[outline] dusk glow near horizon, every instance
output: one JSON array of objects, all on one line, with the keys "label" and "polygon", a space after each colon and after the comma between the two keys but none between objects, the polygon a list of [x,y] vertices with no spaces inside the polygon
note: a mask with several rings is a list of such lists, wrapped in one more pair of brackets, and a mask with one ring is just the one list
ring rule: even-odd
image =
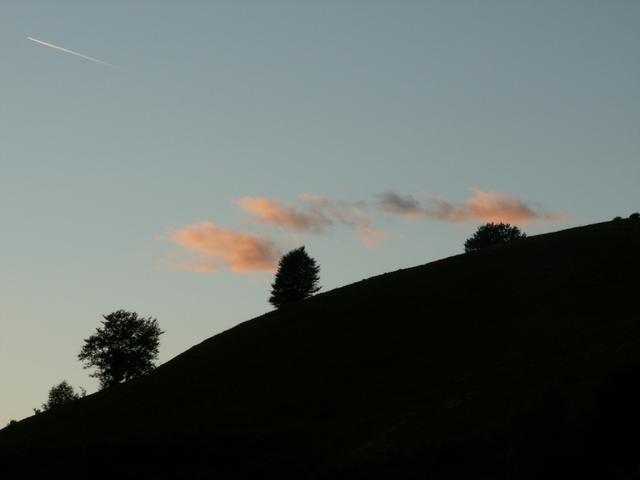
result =
[{"label": "dusk glow near horizon", "polygon": [[462,252],[464,240],[482,223],[503,221],[519,226],[529,235],[603,221],[640,210],[640,2],[551,1],[427,2],[308,1],[66,2],[8,2],[0,19],[0,53],[3,59],[0,193],[5,257],[0,275],[0,376],[3,382],[0,425],[28,416],[45,401],[49,388],[63,380],[94,393],[98,385],[76,359],[83,340],[93,333],[103,316],[121,308],[156,318],[163,331],[159,356],[162,363],[209,337],[271,309],[266,299],[280,255],[301,245],[319,262],[322,292],[388,271],[419,265]]}]

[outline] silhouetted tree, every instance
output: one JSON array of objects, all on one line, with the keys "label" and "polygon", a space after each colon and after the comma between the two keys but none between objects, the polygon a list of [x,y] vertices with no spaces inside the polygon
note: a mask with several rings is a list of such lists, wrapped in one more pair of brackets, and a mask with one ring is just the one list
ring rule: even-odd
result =
[{"label": "silhouetted tree", "polygon": [[102,389],[131,379],[146,374],[155,368],[154,361],[157,357],[159,348],[159,336],[163,333],[160,329],[156,319],[139,317],[137,313],[119,310],[103,317],[102,327],[96,329],[96,333],[85,340],[78,358],[85,363],[84,368],[96,367],[97,371],[90,375],[99,379]]},{"label": "silhouetted tree", "polygon": [[277,308],[289,303],[296,302],[309,297],[319,291],[321,287],[318,285],[320,268],[314,259],[308,256],[303,246],[287,253],[280,259],[278,268],[272,288],[269,302]]},{"label": "silhouetted tree", "polygon": [[42,410],[48,410],[71,401],[76,400],[86,395],[86,392],[81,386],[80,393],[76,393],[71,385],[66,380],[51,388],[48,395],[48,401],[42,405]]},{"label": "silhouetted tree", "polygon": [[466,240],[464,246],[466,252],[476,251],[495,244],[508,242],[520,238],[526,237],[526,234],[520,230],[517,226],[513,226],[507,223],[487,223],[479,227],[472,237]]},{"label": "silhouetted tree", "polygon": [[636,220],[634,221],[640,220],[640,213],[638,212],[634,212],[628,217],[632,220]]}]

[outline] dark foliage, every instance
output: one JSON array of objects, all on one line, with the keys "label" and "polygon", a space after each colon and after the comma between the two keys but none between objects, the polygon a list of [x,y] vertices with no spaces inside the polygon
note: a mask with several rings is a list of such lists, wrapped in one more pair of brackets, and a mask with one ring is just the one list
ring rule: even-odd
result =
[{"label": "dark foliage", "polygon": [[640,220],[640,213],[638,212],[634,212],[628,217],[632,220],[633,220],[637,221]]},{"label": "dark foliage", "polygon": [[620,216],[617,216],[613,218],[613,221],[616,222],[620,222],[624,219]]},{"label": "dark foliage", "polygon": [[46,411],[61,405],[85,396],[86,392],[82,387],[80,393],[76,393],[71,385],[66,380],[52,387],[49,392],[47,402],[42,405],[42,410]]},{"label": "dark foliage", "polygon": [[271,295],[268,301],[277,308],[289,303],[296,302],[305,299],[318,292],[322,287],[318,286],[319,278],[319,272],[320,268],[314,259],[308,256],[303,246],[287,253],[280,259],[278,268],[272,288]]},{"label": "dark foliage", "polygon": [[159,348],[159,336],[163,333],[160,329],[156,319],[139,317],[137,313],[119,310],[103,317],[103,328],[97,328],[95,334],[86,339],[78,358],[85,363],[85,368],[97,367],[97,371],[90,376],[100,379],[101,388],[105,388],[145,374],[156,368],[154,362],[157,357]]},{"label": "dark foliage", "polygon": [[472,237],[466,240],[464,245],[466,253],[479,250],[495,244],[504,243],[520,238],[525,238],[526,234],[520,230],[517,226],[513,226],[507,223],[487,223],[479,227]]}]

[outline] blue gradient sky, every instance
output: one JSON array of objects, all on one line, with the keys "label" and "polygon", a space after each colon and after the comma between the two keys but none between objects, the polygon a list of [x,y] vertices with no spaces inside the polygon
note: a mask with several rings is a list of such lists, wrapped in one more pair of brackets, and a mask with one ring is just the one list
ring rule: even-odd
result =
[{"label": "blue gradient sky", "polygon": [[[165,361],[201,340],[267,310],[269,274],[193,273],[173,266],[182,251],[168,239],[172,231],[204,220],[241,232],[274,236],[284,249],[303,243],[321,265],[324,290],[377,274],[455,254],[480,222],[406,221],[400,217],[376,216],[375,227],[393,234],[376,249],[366,249],[353,229],[338,226],[320,234],[283,233],[252,223],[234,202],[242,196],[264,197],[291,204],[299,194],[312,193],[347,202],[371,201],[388,189],[404,195],[439,195],[458,203],[474,197],[471,188],[500,192],[569,216],[563,222],[526,224],[528,234],[605,220],[640,210],[640,3],[636,1],[315,1],[136,1],[6,1],[0,16],[0,213],[3,223],[0,281],[0,426],[12,418],[22,418],[46,400],[48,388],[64,379],[93,391],[97,385],[75,358],[83,341],[98,326],[101,315],[122,308],[157,317],[164,331],[160,360]],[[114,69],[29,42],[30,35],[121,66]]]}]

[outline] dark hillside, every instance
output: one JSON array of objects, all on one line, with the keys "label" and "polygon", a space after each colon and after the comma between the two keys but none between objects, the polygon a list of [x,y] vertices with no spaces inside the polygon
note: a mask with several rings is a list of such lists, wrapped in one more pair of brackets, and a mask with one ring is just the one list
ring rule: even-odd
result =
[{"label": "dark hillside", "polygon": [[0,465],[12,472],[55,478],[82,476],[130,478],[220,478],[254,476],[275,472],[281,477],[408,478],[640,478],[640,467],[640,307],[638,294],[640,267],[640,221],[628,220],[604,223],[532,237],[501,246],[371,278],[264,315],[211,338],[181,354],[146,377],[98,393],[0,431]]}]

